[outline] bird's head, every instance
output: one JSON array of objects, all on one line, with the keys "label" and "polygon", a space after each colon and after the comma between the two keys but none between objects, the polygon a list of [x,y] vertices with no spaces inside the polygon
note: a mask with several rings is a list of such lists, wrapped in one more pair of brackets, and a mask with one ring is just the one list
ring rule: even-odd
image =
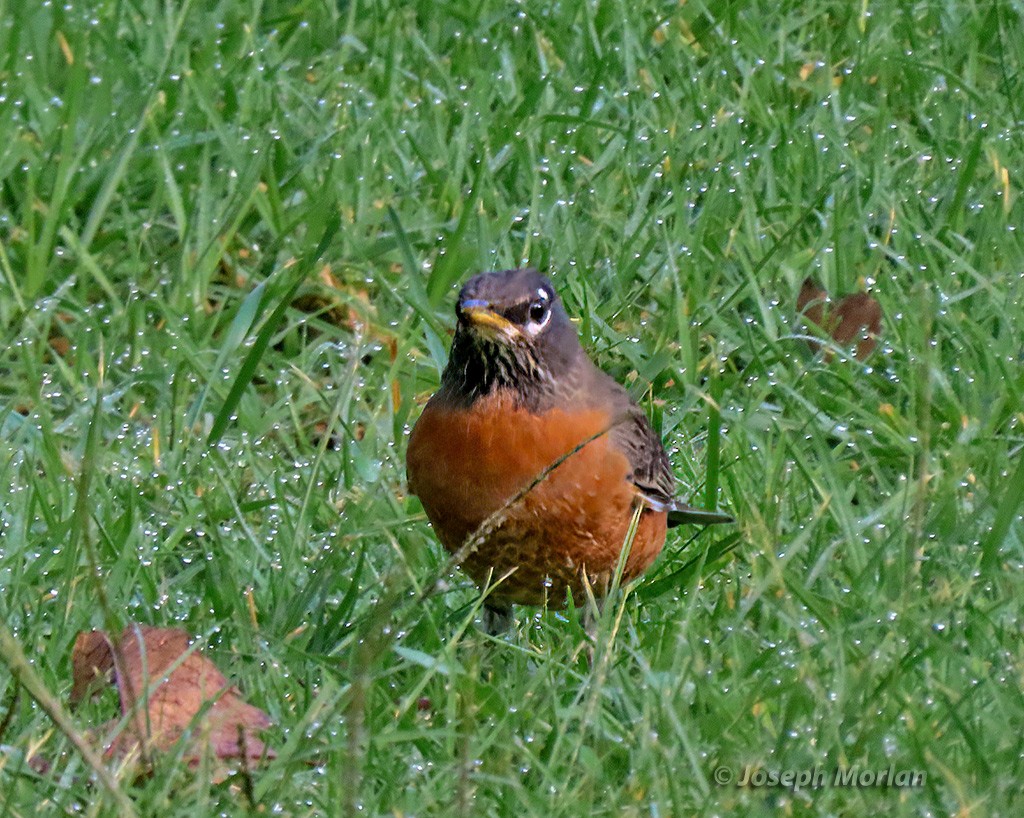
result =
[{"label": "bird's head", "polygon": [[513,389],[530,402],[535,402],[570,374],[581,351],[576,331],[551,283],[535,269],[518,269],[480,274],[470,279],[461,290],[456,308],[458,322],[449,362],[444,377],[446,386],[464,399],[479,397],[498,387]]}]

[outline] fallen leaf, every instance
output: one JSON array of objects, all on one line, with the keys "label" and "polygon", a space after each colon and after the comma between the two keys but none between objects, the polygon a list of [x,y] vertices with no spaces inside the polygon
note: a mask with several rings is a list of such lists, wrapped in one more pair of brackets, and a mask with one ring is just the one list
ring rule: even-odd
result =
[{"label": "fallen leaf", "polygon": [[831,331],[832,336],[841,346],[848,347],[856,340],[856,350],[855,357],[860,361],[865,360],[877,346],[877,340],[881,332],[882,309],[878,301],[866,293],[855,293],[845,297],[838,302],[831,316],[832,321],[835,325]]},{"label": "fallen leaf", "polygon": [[125,629],[116,648],[105,631],[82,632],[78,635],[72,654],[73,686],[71,696],[72,705],[96,693],[101,685],[109,683],[112,674],[118,690],[122,714],[130,716],[127,727],[115,736],[107,749],[108,754],[120,757],[136,751],[168,751],[191,729],[184,757],[189,764],[197,764],[206,747],[219,759],[243,758],[250,760],[275,757],[274,753],[256,735],[272,724],[265,712],[243,701],[239,692],[209,659],[190,647],[190,637],[185,631],[133,624]]},{"label": "fallen leaf", "polygon": [[73,685],[70,697],[71,704],[75,705],[84,699],[97,693],[101,687],[109,683],[109,675],[113,668],[113,655],[110,644],[105,633],[101,631],[82,632],[77,635],[72,654],[72,669]]},{"label": "fallen leaf", "polygon": [[[864,361],[876,347],[881,332],[882,308],[878,301],[867,293],[856,293],[848,295],[833,304],[826,290],[811,278],[806,278],[803,283],[796,302],[797,312],[819,327],[841,346],[849,348],[856,342],[855,357],[860,361]],[[807,339],[812,351],[817,352],[822,344],[814,339]]]},{"label": "fallen leaf", "polygon": [[71,343],[69,339],[62,335],[51,335],[48,341],[50,348],[59,356],[63,358],[67,357],[71,349]]},{"label": "fallen leaf", "polygon": [[[797,299],[797,312],[804,315],[811,322],[820,327],[824,327],[824,309],[829,300],[827,291],[810,278],[806,278],[803,283]],[[816,352],[819,345],[812,343],[812,349]]]}]

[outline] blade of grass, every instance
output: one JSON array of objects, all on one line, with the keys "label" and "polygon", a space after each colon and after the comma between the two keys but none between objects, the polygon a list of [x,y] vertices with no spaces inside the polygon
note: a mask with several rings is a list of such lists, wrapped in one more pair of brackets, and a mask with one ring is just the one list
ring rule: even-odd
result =
[{"label": "blade of grass", "polygon": [[126,173],[130,162],[138,148],[141,136],[145,131],[146,120],[161,94],[161,82],[168,72],[170,63],[192,4],[192,0],[183,0],[173,27],[168,33],[161,62],[154,76],[150,93],[143,104],[136,125],[130,130],[128,138],[119,155],[116,163],[107,177],[94,202],[80,237],[80,243],[85,249],[90,247],[113,201],[114,196]]},{"label": "blade of grass", "polygon": [[710,376],[710,390],[708,426],[705,493],[705,508],[712,511],[717,508],[719,479],[721,430],[721,401],[724,387],[722,378],[718,374],[713,366]]},{"label": "blade of grass", "polygon": [[321,258],[340,227],[340,215],[335,214],[329,221],[316,248],[297,263],[273,312],[264,324],[242,364],[222,407],[215,417],[207,442],[208,446],[214,446],[220,441],[242,396],[250,383],[275,333],[300,286]]},{"label": "blade of grass", "polygon": [[982,568],[989,572],[995,570],[998,560],[999,548],[1008,535],[1011,526],[1017,517],[1024,502],[1024,457],[1020,457],[1016,470],[1010,478],[998,500],[992,503],[996,509],[996,514],[991,528],[981,543],[982,561]]}]

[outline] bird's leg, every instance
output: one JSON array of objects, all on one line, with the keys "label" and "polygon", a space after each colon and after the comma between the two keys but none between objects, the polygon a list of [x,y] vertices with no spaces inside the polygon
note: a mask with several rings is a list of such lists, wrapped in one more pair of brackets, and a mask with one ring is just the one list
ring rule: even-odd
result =
[{"label": "bird's leg", "polygon": [[483,610],[483,626],[486,633],[492,636],[498,636],[510,630],[514,621],[511,605],[485,603]]}]

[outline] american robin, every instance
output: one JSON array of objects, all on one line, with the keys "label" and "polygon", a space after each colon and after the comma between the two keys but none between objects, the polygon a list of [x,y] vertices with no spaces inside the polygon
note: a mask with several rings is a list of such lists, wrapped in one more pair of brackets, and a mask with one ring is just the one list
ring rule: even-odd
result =
[{"label": "american robin", "polygon": [[623,582],[641,575],[661,552],[668,527],[682,522],[706,524],[732,521],[728,515],[691,508],[675,500],[675,480],[666,451],[644,413],[622,386],[592,363],[580,345],[577,333],[550,281],[533,269],[477,274],[462,287],[456,308],[457,327],[439,391],[429,400],[411,434],[406,462],[410,490],[419,497],[440,541],[478,585],[495,582],[485,603],[496,620],[509,617],[512,603],[563,607],[568,590],[581,602],[585,577],[600,595],[616,569],[636,509],[640,509],[639,522],[624,569]]}]

